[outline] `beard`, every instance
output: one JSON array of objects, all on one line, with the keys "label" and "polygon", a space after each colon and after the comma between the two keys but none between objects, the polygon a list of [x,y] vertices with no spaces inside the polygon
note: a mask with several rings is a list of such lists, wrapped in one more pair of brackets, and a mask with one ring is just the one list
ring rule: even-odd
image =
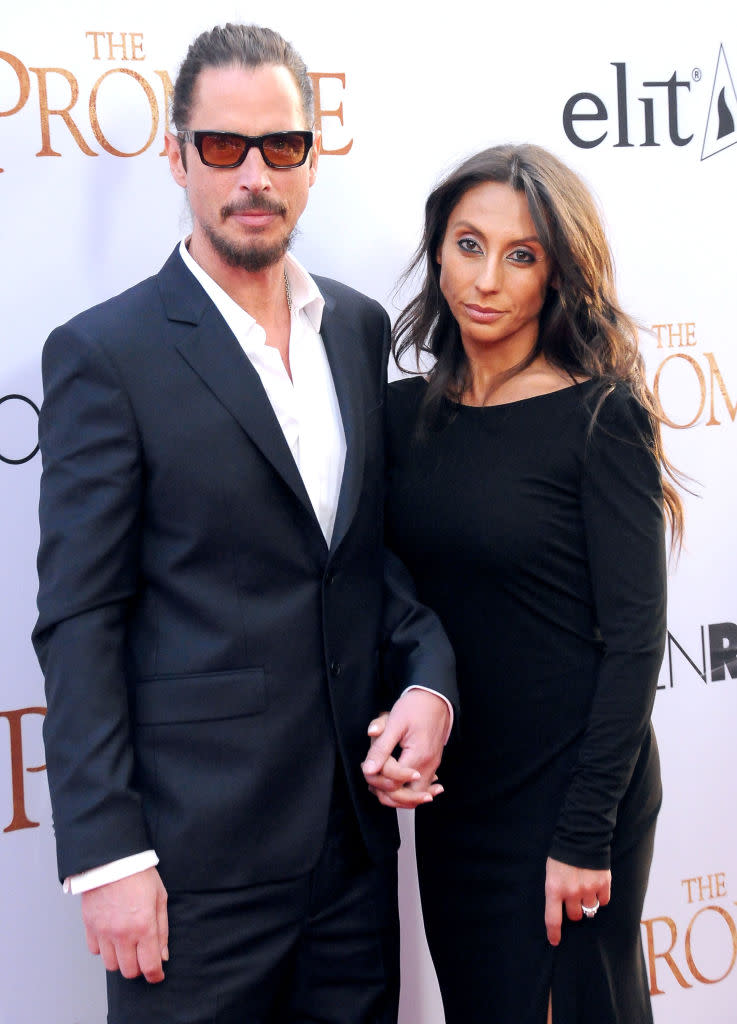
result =
[{"label": "beard", "polygon": [[[259,272],[279,262],[285,255],[291,246],[294,232],[286,233],[280,238],[269,243],[260,243],[254,239],[240,243],[223,236],[216,228],[209,224],[203,224],[202,228],[212,247],[228,265],[251,272]],[[254,196],[244,202],[228,204],[221,209],[220,214],[223,223],[234,214],[256,210],[264,211],[282,216],[286,213],[286,206],[261,196]]]}]

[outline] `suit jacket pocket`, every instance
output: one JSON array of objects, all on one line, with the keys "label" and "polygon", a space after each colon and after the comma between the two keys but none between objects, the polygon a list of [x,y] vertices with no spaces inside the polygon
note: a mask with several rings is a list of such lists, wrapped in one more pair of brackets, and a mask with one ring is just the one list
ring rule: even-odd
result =
[{"label": "suit jacket pocket", "polygon": [[265,673],[263,668],[256,667],[229,671],[171,676],[163,676],[142,680],[135,690],[135,720],[138,725],[160,725],[223,720],[257,714],[265,710],[267,703]]}]

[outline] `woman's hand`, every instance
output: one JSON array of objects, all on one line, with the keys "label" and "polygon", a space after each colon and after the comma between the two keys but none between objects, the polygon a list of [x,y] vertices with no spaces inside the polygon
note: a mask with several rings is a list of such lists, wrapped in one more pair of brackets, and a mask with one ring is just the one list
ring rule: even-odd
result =
[{"label": "woman's hand", "polygon": [[[371,722],[368,728],[368,734],[372,742],[367,759],[362,766],[369,790],[386,806],[398,809],[412,809],[430,801],[444,791],[435,774],[436,761],[433,757],[426,763],[421,758],[418,764],[424,768],[424,775],[419,769],[404,762],[412,756],[412,749],[404,733],[394,737],[403,748],[400,761],[391,755],[381,754],[379,771],[374,764],[369,771],[369,759],[375,760],[376,740],[383,736],[391,718],[390,712],[384,712]],[[430,695],[433,699],[430,703],[432,707],[438,696]],[[424,691],[418,691],[425,701]],[[396,709],[404,697],[394,705]]]},{"label": "woman's hand", "polygon": [[545,923],[549,942],[556,947],[560,943],[563,905],[569,920],[580,921],[584,915],[582,907],[591,908],[605,907],[609,902],[611,894],[611,870],[593,870],[575,867],[548,857],[546,865],[545,902]]}]

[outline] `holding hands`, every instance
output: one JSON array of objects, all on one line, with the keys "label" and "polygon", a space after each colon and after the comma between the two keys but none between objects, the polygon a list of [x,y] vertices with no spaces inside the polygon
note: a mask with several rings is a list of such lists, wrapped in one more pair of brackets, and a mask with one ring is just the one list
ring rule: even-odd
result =
[{"label": "holding hands", "polygon": [[[450,713],[446,701],[435,693],[418,688],[413,688],[406,691],[397,701],[389,713],[385,712],[370,723],[368,733],[372,740],[366,759],[362,766],[369,788],[384,806],[409,809],[431,801],[444,790],[438,782],[436,773],[450,726]],[[402,753],[397,760],[392,753],[399,745]]]}]

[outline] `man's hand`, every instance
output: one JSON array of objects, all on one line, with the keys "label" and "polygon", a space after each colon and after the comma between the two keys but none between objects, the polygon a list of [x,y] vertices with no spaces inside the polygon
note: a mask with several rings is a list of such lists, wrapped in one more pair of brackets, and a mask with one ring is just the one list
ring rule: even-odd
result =
[{"label": "man's hand", "polygon": [[556,947],[560,943],[563,905],[565,906],[567,917],[573,921],[580,921],[583,916],[583,906],[592,908],[600,906],[604,907],[610,902],[611,890],[611,872],[607,870],[593,870],[578,868],[548,857],[546,867],[545,899],[545,923],[549,942]]},{"label": "man's hand", "polygon": [[[429,802],[444,790],[437,782],[436,770],[440,762],[450,720],[450,714],[446,702],[436,694],[414,687],[405,692],[395,704],[391,711],[372,721],[368,730],[372,742],[362,767],[370,789],[384,805],[397,808],[411,808]],[[396,746],[401,746],[401,754],[398,760],[392,756]]]},{"label": "man's hand", "polygon": [[101,956],[108,971],[119,970],[125,978],[132,978],[142,974],[150,984],[164,980],[162,961],[168,960],[168,935],[167,894],[156,868],[152,867],[135,874],[82,893],[82,912],[88,947],[91,953]]}]

